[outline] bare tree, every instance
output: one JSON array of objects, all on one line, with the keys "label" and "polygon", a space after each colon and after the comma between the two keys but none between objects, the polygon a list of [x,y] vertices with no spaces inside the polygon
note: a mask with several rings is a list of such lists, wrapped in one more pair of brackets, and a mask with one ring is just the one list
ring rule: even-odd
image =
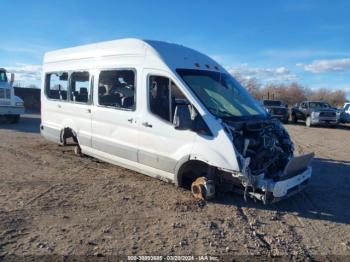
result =
[{"label": "bare tree", "polygon": [[261,84],[256,78],[247,78],[237,73],[236,72],[235,77],[257,100],[266,99],[272,99],[279,100],[288,105],[292,106],[296,104],[306,100],[324,101],[334,106],[341,107],[346,101],[346,93],[341,90],[322,89],[312,90],[296,82],[291,83],[287,84],[283,83],[269,83],[263,86]]}]

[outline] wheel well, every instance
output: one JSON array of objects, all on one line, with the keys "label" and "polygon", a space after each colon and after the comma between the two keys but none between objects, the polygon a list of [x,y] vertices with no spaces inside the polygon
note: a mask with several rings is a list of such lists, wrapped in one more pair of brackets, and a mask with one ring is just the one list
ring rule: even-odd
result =
[{"label": "wheel well", "polygon": [[191,187],[192,182],[194,182],[198,177],[205,176],[211,166],[208,164],[204,162],[196,160],[190,160],[183,164],[179,170],[177,176],[177,180],[178,186],[188,189],[192,188]]},{"label": "wheel well", "polygon": [[66,144],[67,140],[67,139],[72,138],[74,142],[78,144],[78,141],[76,133],[73,129],[69,127],[64,127],[66,128],[62,129],[60,138],[60,142],[64,145]]}]

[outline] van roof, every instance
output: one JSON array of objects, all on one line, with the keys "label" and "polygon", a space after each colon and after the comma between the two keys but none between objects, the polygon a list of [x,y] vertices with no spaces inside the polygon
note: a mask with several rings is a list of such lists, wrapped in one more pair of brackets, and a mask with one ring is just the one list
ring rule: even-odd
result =
[{"label": "van roof", "polygon": [[100,57],[119,56],[124,56],[147,57],[151,61],[162,62],[173,69],[180,68],[190,68],[210,70],[224,70],[213,59],[199,52],[181,45],[159,41],[128,38],[85,45],[69,48],[52,51],[45,54],[44,63],[51,63],[83,59],[92,59]]}]

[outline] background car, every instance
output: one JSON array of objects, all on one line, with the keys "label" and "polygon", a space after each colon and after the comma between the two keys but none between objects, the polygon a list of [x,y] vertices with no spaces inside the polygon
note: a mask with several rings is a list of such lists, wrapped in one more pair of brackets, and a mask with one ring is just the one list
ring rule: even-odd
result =
[{"label": "background car", "polygon": [[281,122],[286,123],[288,122],[289,117],[288,106],[283,104],[281,101],[277,100],[262,100],[261,103],[270,115],[274,118],[276,118],[280,120]]},{"label": "background car", "polygon": [[326,125],[334,127],[338,125],[340,117],[340,112],[329,105],[328,103],[320,101],[305,101],[293,107],[291,111],[292,123],[296,123],[300,120],[305,121],[306,126],[310,127],[314,125]]},{"label": "background car", "polygon": [[346,102],[348,103],[345,103],[343,108],[341,109],[340,120],[341,123],[350,123],[350,102]]}]

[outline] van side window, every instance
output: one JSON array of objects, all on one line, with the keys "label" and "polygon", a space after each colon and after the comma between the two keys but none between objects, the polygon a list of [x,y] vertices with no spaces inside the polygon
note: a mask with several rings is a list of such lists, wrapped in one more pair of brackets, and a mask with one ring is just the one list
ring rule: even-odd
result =
[{"label": "van side window", "polygon": [[178,87],[168,78],[160,76],[149,76],[149,103],[150,109],[152,113],[167,121],[172,122],[176,105],[179,103],[182,103],[187,100]]},{"label": "van side window", "polygon": [[98,101],[99,105],[107,106],[125,109],[131,110],[135,110],[135,72],[132,70],[110,70],[106,71],[101,71],[99,76],[98,97]]},{"label": "van side window", "polygon": [[67,100],[68,80],[68,73],[66,72],[55,72],[57,73],[52,73],[46,74],[45,83],[45,88],[47,97],[51,99],[54,99],[66,101]]},{"label": "van side window", "polygon": [[88,103],[89,101],[90,90],[89,85],[89,81],[90,75],[89,77],[89,72],[73,72],[70,77],[70,100],[75,102],[84,103]]}]

